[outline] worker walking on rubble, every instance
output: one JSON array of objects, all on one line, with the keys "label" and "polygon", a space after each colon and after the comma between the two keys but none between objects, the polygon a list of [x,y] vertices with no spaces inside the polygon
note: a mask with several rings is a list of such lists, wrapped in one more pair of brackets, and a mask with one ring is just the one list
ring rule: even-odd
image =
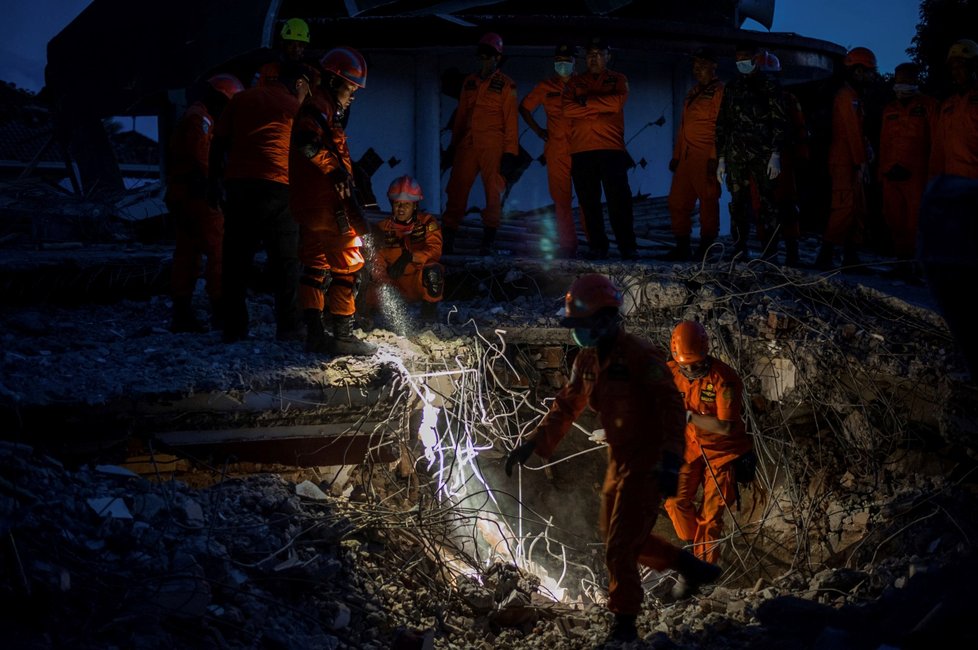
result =
[{"label": "worker walking on rubble", "polygon": [[437,221],[431,214],[419,208],[424,193],[417,181],[410,176],[405,175],[395,179],[389,186],[387,195],[391,203],[392,216],[378,224],[375,242],[375,253],[371,266],[372,282],[369,289],[367,303],[369,308],[375,309],[379,306],[378,285],[387,285],[395,287],[400,295],[408,302],[422,302],[422,316],[429,319],[437,314],[437,303],[441,301],[444,288],[444,268],[439,261],[442,249],[442,233]]},{"label": "worker walking on rubble", "polygon": [[[672,230],[677,244],[662,258],[669,261],[702,260],[704,256],[719,234],[719,203],[721,188],[716,176],[717,158],[715,142],[715,127],[723,95],[724,85],[716,75],[717,55],[709,48],[701,48],[693,53],[692,66],[693,76],[697,83],[686,95],[680,124],[669,169],[673,176],[668,197],[668,204]],[[700,240],[695,254],[691,251],[692,213],[698,201],[699,206]]]},{"label": "worker walking on rubble", "polygon": [[[573,259],[577,251],[577,237],[572,205],[572,190],[569,122],[562,111],[562,96],[574,71],[574,47],[568,44],[560,44],[555,50],[553,62],[555,74],[537,84],[520,102],[519,113],[534,133],[544,141],[544,157],[546,164],[549,192],[554,204],[554,221],[557,244],[556,257]],[[533,112],[542,104],[547,126],[541,127],[533,116]]]},{"label": "worker walking on rubble", "polygon": [[272,280],[275,304],[276,339],[291,340],[301,335],[297,303],[299,263],[297,254],[298,228],[289,211],[289,140],[295,115],[309,92],[309,74],[301,64],[289,63],[282,66],[278,81],[267,86],[246,89],[233,97],[217,122],[210,157],[210,202],[217,205],[226,190],[225,229],[223,252],[223,340],[228,343],[245,339],[249,334],[249,315],[247,307],[247,289],[256,252],[263,246],[267,253],[269,274]]},{"label": "worker walking on rubble", "polygon": [[644,598],[638,563],[660,570],[675,569],[682,575],[690,591],[719,577],[720,567],[706,563],[652,533],[662,497],[674,496],[684,448],[684,407],[666,363],[666,353],[645,340],[624,330],[620,312],[622,293],[606,276],[588,273],[575,280],[566,295],[565,314],[560,325],[573,329],[573,338],[582,348],[575,359],[569,383],[560,390],[552,406],[528,439],[511,451],[505,464],[508,476],[516,464],[524,464],[533,453],[547,460],[588,404],[598,413],[608,443],[608,462],[602,493],[600,526],[606,545],[606,564],[609,576],[608,607],[616,616],[609,640],[631,640],[637,637],[635,622]]},{"label": "worker walking on rubble", "polygon": [[498,69],[503,51],[503,40],[497,33],[487,33],[479,41],[476,52],[480,65],[480,70],[465,77],[452,123],[452,137],[446,157],[451,159],[452,169],[446,189],[446,206],[442,217],[444,233],[444,253],[453,254],[457,232],[465,215],[469,194],[477,176],[481,177],[485,195],[485,206],[482,211],[483,233],[480,245],[480,254],[484,256],[492,254],[494,241],[501,223],[502,207],[502,195],[505,189],[505,177],[510,174],[517,163],[519,149],[517,87],[513,80]]},{"label": "worker walking on rubble", "polygon": [[[326,53],[320,61],[324,75],[321,88],[301,109],[293,127],[290,157],[291,211],[300,228],[299,251],[302,269],[299,291],[299,301],[307,331],[306,351],[339,355],[370,355],[376,352],[376,346],[357,337],[354,332],[356,306],[355,301],[360,282],[359,272],[365,261],[362,249],[369,227],[357,194],[346,134],[342,124],[344,115],[352,103],[356,92],[366,86],[367,66],[361,53],[351,47],[337,47]],[[328,315],[331,331],[327,333],[324,321],[324,309]]]},{"label": "worker walking on rubble", "polygon": [[973,179],[978,178],[978,43],[968,39],[960,39],[950,46],[946,60],[953,88],[952,92],[941,104],[931,153],[929,173],[931,177],[944,174]]},{"label": "worker walking on rubble", "polygon": [[202,257],[206,259],[204,270],[205,285],[211,306],[211,325],[216,329],[221,327],[222,269],[222,252],[224,228],[224,216],[219,206],[211,206],[207,199],[210,148],[214,133],[214,124],[231,98],[245,88],[237,77],[222,73],[210,77],[200,90],[200,97],[190,104],[175,124],[170,140],[165,201],[175,223],[176,237],[171,274],[172,317],[170,329],[174,332],[203,332],[207,328],[196,319],[192,301],[200,271]]},{"label": "worker walking on rubble", "polygon": [[[670,345],[672,357],[668,362],[675,384],[682,396],[686,411],[684,462],[678,473],[678,486],[675,496],[666,500],[665,507],[679,538],[693,545],[693,551],[699,559],[714,564],[719,560],[725,510],[737,502],[737,483],[736,468],[741,467],[750,470],[755,457],[742,417],[743,384],[736,370],[709,354],[709,337],[703,325],[697,321],[686,320],[679,323],[672,332]],[[702,502],[698,505],[693,501],[702,486]]]}]

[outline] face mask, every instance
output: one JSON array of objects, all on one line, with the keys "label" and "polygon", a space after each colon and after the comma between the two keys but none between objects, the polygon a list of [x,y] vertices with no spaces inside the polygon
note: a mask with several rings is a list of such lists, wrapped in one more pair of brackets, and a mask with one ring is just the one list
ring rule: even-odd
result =
[{"label": "face mask", "polygon": [[554,68],[556,72],[559,76],[565,77],[569,76],[573,73],[574,67],[574,62],[562,62],[554,62]]},{"label": "face mask", "polygon": [[893,89],[895,94],[899,97],[906,97],[914,95],[918,92],[918,86],[913,84],[894,84]]},{"label": "face mask", "polygon": [[744,60],[742,61],[737,61],[736,66],[739,72],[743,74],[748,74],[754,71],[755,65],[752,60]]},{"label": "face mask", "polygon": [[588,327],[581,328],[574,328],[572,331],[572,336],[575,342],[581,347],[595,347],[599,340],[597,336],[595,336],[596,331]]}]

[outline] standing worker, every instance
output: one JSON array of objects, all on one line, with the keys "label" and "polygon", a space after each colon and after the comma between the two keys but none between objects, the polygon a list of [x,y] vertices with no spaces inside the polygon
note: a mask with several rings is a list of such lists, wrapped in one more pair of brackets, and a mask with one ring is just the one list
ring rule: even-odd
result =
[{"label": "standing worker", "polygon": [[843,246],[843,267],[859,265],[858,246],[862,243],[867,209],[866,186],[871,180],[869,165],[872,157],[870,145],[864,134],[865,111],[862,92],[875,74],[877,66],[875,54],[866,47],[856,47],[849,51],[844,60],[846,80],[836,93],[833,101],[831,138],[828,157],[829,173],[831,184],[831,203],[828,223],[822,239],[822,245],[816,260],[816,267],[821,270],[828,270],[834,267],[834,254],[836,247]]},{"label": "standing worker", "polygon": [[[278,49],[275,53],[273,60],[262,65],[255,74],[252,86],[265,86],[278,80],[282,63],[289,61],[296,63],[302,62],[305,51],[310,42],[310,30],[308,24],[302,18],[292,18],[285,21],[279,34]],[[317,80],[313,79],[313,86]]]},{"label": "standing worker", "polygon": [[223,187],[227,192],[223,254],[223,338],[226,343],[248,338],[249,318],[247,306],[248,281],[256,252],[263,245],[267,253],[275,300],[276,339],[291,340],[301,336],[297,299],[299,267],[297,254],[298,228],[289,211],[289,143],[294,118],[309,92],[309,75],[304,65],[294,63],[283,64],[277,81],[266,86],[246,89],[232,98],[216,124],[210,159],[212,205],[218,201]]},{"label": "standing worker", "polygon": [[968,39],[957,40],[950,48],[946,61],[954,91],[942,102],[933,144],[930,162],[930,176],[944,174],[973,179],[978,178],[978,43]]},{"label": "standing worker", "polygon": [[883,214],[892,236],[894,257],[908,265],[898,270],[903,274],[911,277],[914,269],[908,264],[916,258],[916,247],[918,215],[923,194],[928,178],[928,167],[931,144],[938,114],[938,100],[919,92],[919,70],[914,63],[902,63],[895,68],[893,82],[894,99],[885,105],[883,110],[880,140],[880,159],[879,172],[882,186]]},{"label": "standing worker", "polygon": [[[572,206],[572,190],[569,124],[562,111],[562,96],[574,71],[574,48],[566,43],[557,46],[553,59],[555,75],[537,84],[519,105],[519,113],[532,130],[544,141],[544,154],[546,162],[549,192],[554,202],[556,233],[558,244],[556,256],[560,258],[574,258],[577,250],[577,237]],[[544,108],[546,127],[541,127],[533,117],[533,112],[540,104]]]},{"label": "standing worker", "polygon": [[197,320],[192,304],[192,299],[200,272],[201,258],[206,257],[204,272],[206,291],[211,302],[212,326],[217,328],[221,325],[222,269],[224,218],[219,206],[212,206],[207,200],[209,157],[215,122],[230,99],[244,88],[238,78],[228,74],[216,74],[202,88],[201,97],[190,105],[176,123],[171,136],[165,202],[175,219],[176,239],[172,265],[171,292],[173,303],[171,332],[204,332],[205,326]]},{"label": "standing worker", "polygon": [[599,525],[606,544],[606,566],[609,574],[608,607],[616,616],[609,640],[628,641],[637,638],[635,622],[644,598],[638,563],[660,570],[676,569],[692,590],[717,578],[721,572],[717,566],[703,562],[652,533],[661,498],[674,495],[684,446],[683,430],[684,408],[666,363],[665,351],[623,329],[620,312],[621,292],[605,275],[587,274],[575,280],[566,295],[564,327],[573,328],[573,338],[582,348],[574,360],[570,381],[560,390],[551,408],[525,442],[515,448],[506,460],[506,473],[510,476],[514,465],[525,463],[533,453],[547,460],[587,405],[597,411],[608,442],[608,463],[603,486]]},{"label": "standing worker", "polygon": [[748,244],[751,218],[752,186],[756,186],[760,204],[758,223],[766,238],[762,243],[762,254],[777,249],[778,228],[777,209],[774,202],[775,181],[781,172],[781,155],[784,145],[787,122],[780,89],[769,77],[761,72],[758,64],[762,54],[752,45],[743,43],[736,46],[735,59],[738,76],[726,85],[716,125],[716,146],[718,159],[717,178],[722,184],[725,179],[731,195],[731,216],[734,239],[734,255],[749,256]]},{"label": "standing worker", "polygon": [[[679,538],[693,545],[693,551],[699,559],[715,565],[720,557],[719,541],[722,536],[724,512],[738,500],[734,461],[753,451],[742,418],[743,384],[737,372],[725,363],[708,354],[709,342],[706,330],[699,322],[687,320],[676,325],[671,336],[671,359],[668,364],[686,409],[686,441],[684,463],[680,469],[676,495],[666,501],[665,507]],[[697,507],[694,500],[701,485],[703,490],[702,503]]]},{"label": "standing worker", "polygon": [[452,169],[446,189],[446,207],[443,214],[444,252],[452,254],[458,229],[464,217],[470,192],[477,175],[481,177],[485,194],[485,206],[482,211],[483,233],[479,253],[484,256],[492,253],[494,241],[501,222],[502,206],[502,194],[505,189],[505,178],[517,163],[519,147],[517,93],[516,83],[498,69],[503,50],[503,39],[496,33],[487,33],[481,38],[477,47],[477,56],[480,61],[480,72],[467,75],[463,81],[458,105],[452,123],[452,137],[447,156],[452,159]]},{"label": "standing worker", "polygon": [[[299,302],[306,327],[306,351],[316,353],[369,356],[376,352],[376,346],[360,339],[353,333],[356,307],[355,301],[360,282],[359,273],[365,262],[362,247],[369,228],[358,201],[346,135],[342,124],[344,114],[353,102],[355,91],[365,87],[367,75],[366,61],[356,49],[338,46],[322,56],[320,64],[323,71],[322,90],[303,106],[294,124],[290,157],[291,209],[300,229],[298,250],[302,268],[299,290]],[[328,314],[332,330],[328,335],[323,321],[325,310]]]},{"label": "standing worker", "polygon": [[601,198],[603,190],[608,206],[609,219],[622,259],[630,260],[637,259],[637,246],[634,231],[632,198],[627,175],[631,160],[627,153],[624,140],[624,107],[629,91],[627,78],[622,74],[607,69],[611,51],[603,38],[593,37],[586,47],[586,72],[571,77],[562,103],[563,113],[570,121],[571,173],[585,226],[589,249],[587,256],[590,260],[607,258],[609,243],[605,230]]},{"label": "standing worker", "polygon": [[[722,100],[724,84],[716,76],[717,62],[716,54],[708,48],[701,48],[693,54],[692,71],[696,84],[686,95],[681,121],[669,169],[674,174],[668,197],[668,204],[673,234],[677,245],[665,255],[664,260],[675,261],[702,260],[719,233],[719,203],[721,188],[716,176],[717,160],[715,141],[716,122]],[[692,214],[698,199],[699,203],[700,241],[694,256],[691,250]]]}]

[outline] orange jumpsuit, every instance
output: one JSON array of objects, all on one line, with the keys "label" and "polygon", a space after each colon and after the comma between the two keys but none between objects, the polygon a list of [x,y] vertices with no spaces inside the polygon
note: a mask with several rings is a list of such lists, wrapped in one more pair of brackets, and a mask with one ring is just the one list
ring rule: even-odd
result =
[{"label": "orange jumpsuit", "polygon": [[[685,377],[674,360],[668,362],[676,385],[683,397],[686,409],[704,415],[710,415],[732,423],[731,431],[725,435],[713,433],[697,427],[691,422],[685,426],[686,442],[684,464],[680,470],[677,495],[667,500],[665,506],[679,538],[694,544],[693,551],[698,559],[715,564],[719,558],[720,548],[717,542],[721,537],[725,508],[736,501],[736,485],[732,461],[752,449],[752,444],[746,433],[741,417],[743,384],[735,370],[717,359],[711,357],[711,366],[706,376],[700,379],[690,380]],[[703,500],[698,510],[693,501],[700,485],[703,485]]]},{"label": "orange jumpsuit", "polygon": [[523,98],[520,107],[532,113],[538,106],[543,105],[546,118],[547,139],[544,148],[548,178],[548,189],[553,200],[556,219],[556,233],[560,248],[569,251],[575,251],[577,247],[577,237],[572,208],[572,192],[570,146],[569,139],[569,123],[562,110],[562,96],[566,83],[560,76],[556,75],[537,84],[531,92]]},{"label": "orange jumpsuit", "polygon": [[847,82],[836,93],[833,104],[831,137],[828,158],[829,172],[831,183],[831,204],[828,224],[823,236],[823,242],[835,245],[854,245],[862,242],[866,211],[866,198],[862,180],[859,175],[859,166],[867,162],[867,142],[863,133],[864,110],[862,100],[856,91]]},{"label": "orange jumpsuit", "polygon": [[[299,225],[299,259],[303,266],[299,287],[299,305],[301,310],[326,310],[332,315],[349,316],[355,313],[355,298],[359,283],[357,273],[364,265],[360,235],[367,232],[368,224],[357,215],[352,201],[341,197],[336,186],[353,175],[345,131],[335,118],[336,108],[333,99],[322,93],[317,93],[306,101],[296,117],[293,128],[290,155],[290,206],[294,218]],[[332,278],[324,295],[327,273]]]},{"label": "orange jumpsuit", "polygon": [[666,365],[664,352],[646,340],[621,330],[606,358],[601,359],[596,348],[583,348],[574,361],[570,381],[559,392],[550,410],[534,432],[535,453],[547,459],[588,404],[598,413],[608,442],[608,463],[602,491],[600,526],[606,545],[606,564],[609,575],[609,608],[613,613],[638,614],[644,596],[638,568],[639,561],[660,571],[675,567],[679,556],[679,549],[651,532],[657,518],[660,499],[656,468],[665,450],[682,457],[684,412],[681,399]]},{"label": "orange jumpsuit", "polygon": [[[916,254],[916,246],[918,215],[923,194],[928,177],[928,166],[932,136],[936,125],[938,101],[929,96],[918,94],[905,101],[894,99],[884,107],[881,127],[879,170],[882,187],[883,213],[893,239],[895,257],[902,259],[913,259]],[[897,165],[910,175],[905,178],[889,178],[888,173]]]},{"label": "orange jumpsuit", "polygon": [[206,194],[210,147],[213,136],[214,121],[203,102],[195,102],[189,106],[175,125],[171,138],[165,201],[176,222],[176,240],[172,266],[171,293],[174,298],[188,298],[193,295],[199,275],[202,255],[207,258],[204,273],[207,294],[212,301],[221,299],[222,250],[224,222],[221,210],[209,205]]},{"label": "orange jumpsuit", "polygon": [[709,160],[716,164],[715,132],[716,120],[723,94],[723,83],[714,78],[708,85],[697,84],[686,94],[683,113],[672,157],[679,162],[672,179],[668,200],[673,234],[678,237],[687,237],[691,234],[692,226],[691,214],[698,198],[700,205],[700,238],[716,238],[719,233],[719,199],[722,192],[714,170],[709,169]]},{"label": "orange jumpsuit", "polygon": [[464,217],[470,192],[477,175],[481,176],[484,188],[486,205],[482,212],[483,226],[497,229],[501,222],[502,194],[505,189],[505,180],[500,173],[500,165],[503,153],[518,154],[518,117],[516,84],[508,76],[497,70],[485,80],[477,73],[469,74],[464,80],[453,122],[451,147],[454,151],[452,171],[446,189],[446,206],[443,216],[443,226],[456,231]]},{"label": "orange jumpsuit", "polygon": [[[442,286],[434,286],[424,278],[434,272],[440,280],[444,275],[443,267],[439,262],[442,250],[442,232],[435,218],[428,213],[418,212],[412,221],[403,224],[390,217],[378,225],[379,239],[372,269],[375,281],[395,286],[403,297],[410,302],[422,301],[435,303],[442,300]],[[402,275],[397,278],[389,278],[387,268],[402,256],[404,250],[412,254],[412,261],[408,263]],[[371,292],[369,303],[376,305],[377,298],[375,292]]]},{"label": "orange jumpsuit", "polygon": [[965,90],[951,95],[942,102],[931,151],[930,170],[930,177],[942,174],[954,175],[974,179],[978,178],[978,85],[974,84]]}]

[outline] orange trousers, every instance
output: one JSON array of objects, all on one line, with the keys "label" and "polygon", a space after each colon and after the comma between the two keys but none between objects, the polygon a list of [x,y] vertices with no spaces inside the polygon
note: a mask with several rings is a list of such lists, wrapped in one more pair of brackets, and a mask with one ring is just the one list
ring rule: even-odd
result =
[{"label": "orange trousers", "polygon": [[691,153],[682,158],[673,176],[668,197],[668,204],[673,234],[678,237],[688,237],[692,230],[692,214],[698,198],[700,205],[700,237],[716,238],[719,233],[719,201],[721,194],[721,187],[714,174],[708,174],[707,166],[710,156]]},{"label": "orange trousers", "polygon": [[566,149],[562,151],[556,150],[545,152],[549,192],[554,202],[557,240],[560,248],[572,252],[577,251],[577,237],[572,205],[572,192],[571,159],[569,153]]},{"label": "orange trousers", "polygon": [[[680,539],[693,543],[693,553],[701,560],[715,564],[719,560],[720,550],[719,540],[722,535],[724,513],[727,506],[736,501],[736,487],[733,464],[729,463],[710,472],[702,456],[690,463],[684,463],[679,472],[678,489],[675,497],[666,500],[665,508]],[[698,508],[694,502],[699,485],[703,485],[703,499]]]},{"label": "orange trousers", "polygon": [[207,294],[212,301],[220,300],[222,292],[222,250],[224,231],[224,218],[221,211],[210,206],[205,199],[191,199],[167,202],[168,208],[175,218],[176,238],[171,274],[171,295],[176,298],[186,298],[193,295],[200,272],[202,257],[206,257],[204,272]]},{"label": "orange trousers", "polygon": [[891,181],[883,178],[882,185],[883,211],[886,223],[891,233],[895,256],[899,259],[914,259],[916,255],[916,246],[919,212],[925,185],[915,177],[905,181]]},{"label": "orange trousers", "polygon": [[609,576],[609,610],[617,614],[635,615],[640,611],[644,597],[639,570],[639,563],[660,571],[676,567],[680,550],[664,539],[651,533],[658,515],[658,508],[661,500],[655,480],[649,475],[620,474],[614,460],[609,458],[602,494],[599,525],[606,544],[606,565]]},{"label": "orange trousers", "polygon": [[458,229],[466,213],[469,194],[477,176],[481,176],[485,194],[485,206],[481,213],[484,227],[498,228],[501,222],[502,194],[505,189],[505,180],[500,173],[500,164],[503,152],[501,137],[499,142],[492,146],[478,147],[471,145],[470,141],[456,150],[451,173],[446,190],[446,207],[442,217],[442,227],[452,230]]},{"label": "orange trousers", "polygon": [[[300,224],[299,258],[302,265],[298,297],[300,309],[315,309],[339,316],[349,316],[356,312],[355,299],[359,282],[356,273],[364,266],[364,258],[359,246],[336,249],[331,247],[331,241],[335,236],[335,229],[320,228],[306,224]],[[332,277],[324,294],[325,280],[327,274]]]},{"label": "orange trousers", "polygon": [[859,176],[858,169],[848,165],[830,165],[829,169],[831,182],[831,205],[827,227],[823,235],[823,242],[841,246],[848,244],[857,245],[862,243],[866,212],[866,198],[864,186]]},{"label": "orange trousers", "polygon": [[430,262],[422,266],[418,264],[410,263],[403,275],[395,279],[390,278],[385,274],[375,274],[372,278],[366,295],[365,304],[371,308],[379,307],[380,299],[378,292],[379,286],[387,284],[394,287],[406,302],[413,303],[422,301],[436,303],[442,301],[443,295],[434,296],[424,281],[424,272],[431,267],[437,267],[440,275],[444,277],[444,268],[439,262]]}]

